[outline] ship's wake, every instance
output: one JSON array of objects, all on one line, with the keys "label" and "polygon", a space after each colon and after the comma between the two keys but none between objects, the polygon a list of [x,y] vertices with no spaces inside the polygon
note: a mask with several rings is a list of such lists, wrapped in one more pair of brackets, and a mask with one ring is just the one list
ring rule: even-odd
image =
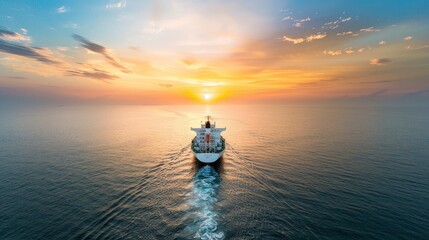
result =
[{"label": "ship's wake", "polygon": [[189,225],[187,229],[195,231],[194,238],[199,239],[215,240],[216,239],[224,239],[224,233],[219,229],[217,220],[219,216],[214,210],[214,204],[218,201],[216,197],[220,183],[220,179],[219,175],[212,166],[206,165],[200,169],[194,178],[191,196],[190,197],[190,207],[194,212],[194,220],[190,227]]}]

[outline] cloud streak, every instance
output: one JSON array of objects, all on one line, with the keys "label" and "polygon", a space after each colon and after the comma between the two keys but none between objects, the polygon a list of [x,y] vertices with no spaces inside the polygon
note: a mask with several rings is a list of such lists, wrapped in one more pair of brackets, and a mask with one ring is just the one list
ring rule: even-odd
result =
[{"label": "cloud streak", "polygon": [[366,28],[360,29],[360,32],[377,32],[382,31],[380,29],[376,29],[373,27],[368,27],[370,28]]},{"label": "cloud streak", "polygon": [[338,20],[330,22],[324,24],[325,26],[328,25],[337,25],[337,24],[349,21],[352,19],[351,17],[345,18],[340,17]]},{"label": "cloud streak", "polygon": [[352,19],[351,17],[345,18],[340,17],[338,20],[325,23],[324,24],[323,29],[329,28],[330,29],[334,29],[338,28],[341,23],[347,22],[351,20]]},{"label": "cloud streak", "polygon": [[351,31],[346,31],[348,32],[343,32],[335,34],[338,36],[351,35],[355,34]]},{"label": "cloud streak", "polygon": [[125,0],[118,0],[114,1],[110,1],[107,5],[106,3],[106,9],[118,9],[126,7],[126,5],[127,1]]},{"label": "cloud streak", "polygon": [[11,42],[8,42],[0,39],[0,52],[2,52],[15,55],[33,59],[38,61],[41,62],[49,64],[59,64],[59,61],[52,59],[52,57],[47,54],[47,49],[43,48],[36,47],[26,46]]},{"label": "cloud streak", "polygon": [[293,44],[297,44],[305,42],[311,42],[315,40],[319,40],[325,38],[327,36],[326,33],[319,33],[315,34],[308,36],[304,38],[292,38],[287,36],[283,36],[282,39],[284,41],[288,42],[292,42]]},{"label": "cloud streak", "polygon": [[310,42],[314,40],[319,40],[325,38],[327,36],[326,33],[319,33],[311,35],[306,38],[306,42]]},{"label": "cloud streak", "polygon": [[[67,76],[76,76],[94,79],[107,83],[111,80],[117,79],[117,76],[106,71],[92,66],[74,67],[72,69],[71,65],[54,56],[54,53],[48,48],[44,48],[25,45],[19,42],[15,42],[16,38],[20,36],[19,34],[6,30],[0,29],[0,52],[6,53],[35,60],[50,65],[54,64],[54,67],[62,72]],[[81,37],[79,39],[83,41],[82,46],[90,50],[101,54],[105,56],[110,64],[113,64],[123,70],[125,69],[114,60],[111,56],[107,54],[106,49],[102,46],[90,42]],[[67,50],[67,48],[58,48],[61,51]],[[3,40],[5,39],[9,39],[9,41]]]},{"label": "cloud streak", "polygon": [[115,75],[111,74],[107,72],[96,68],[92,68],[91,70],[68,70],[67,73],[68,76],[76,76],[94,79],[100,81],[107,83],[110,83],[109,80],[113,80],[119,78]]},{"label": "cloud streak", "polygon": [[56,9],[57,13],[62,14],[60,13],[65,13],[70,11],[70,9],[66,8],[68,7],[62,6]]},{"label": "cloud streak", "polygon": [[291,16],[287,16],[283,18],[282,21],[291,20],[293,20],[293,17]]},{"label": "cloud streak", "polygon": [[420,50],[424,49],[429,48],[429,45],[424,45],[419,47],[407,46],[406,49],[409,50]]},{"label": "cloud streak", "polygon": [[348,54],[351,54],[355,52],[354,50],[350,48],[351,49],[346,49],[344,52]]},{"label": "cloud streak", "polygon": [[370,62],[371,65],[383,66],[388,64],[392,62],[392,60],[385,58],[374,58],[376,59],[371,59]]},{"label": "cloud streak", "polygon": [[[31,38],[27,36],[22,35],[18,33],[3,29],[0,29],[0,39],[2,39],[8,41],[31,41]],[[25,34],[27,31],[26,29],[25,32],[23,31]]]},{"label": "cloud streak", "polygon": [[342,53],[342,51],[340,50],[325,50],[324,49],[323,54],[328,55],[334,56],[341,55]]},{"label": "cloud streak", "polygon": [[293,38],[285,36],[282,37],[283,41],[291,42],[295,44],[303,43],[306,40],[303,38]]},{"label": "cloud streak", "polygon": [[294,22],[293,26],[298,28],[303,26],[302,25],[302,24],[308,21],[311,21],[311,19],[312,18],[308,17],[304,19],[294,20]]},{"label": "cloud streak", "polygon": [[323,54],[327,55],[336,56],[340,55],[344,53],[344,54],[348,54],[361,53],[365,51],[365,48],[361,48],[356,50],[351,47],[349,47],[342,50],[325,50],[324,49]]},{"label": "cloud streak", "polygon": [[118,61],[111,56],[109,54],[104,46],[94,43],[77,34],[74,34],[73,37],[76,41],[80,42],[81,46],[93,52],[98,53],[104,56],[105,58],[111,65],[116,67],[125,73],[130,73],[130,71],[120,64],[119,65]]}]

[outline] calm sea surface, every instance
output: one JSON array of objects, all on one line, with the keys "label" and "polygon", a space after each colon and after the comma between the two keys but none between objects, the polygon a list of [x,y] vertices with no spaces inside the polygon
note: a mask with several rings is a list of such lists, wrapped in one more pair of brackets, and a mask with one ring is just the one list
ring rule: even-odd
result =
[{"label": "calm sea surface", "polygon": [[[180,106],[52,107],[0,109],[0,239],[429,239],[429,108],[406,107],[336,106]],[[198,126],[205,114],[214,115],[218,127],[227,127],[223,135],[228,143],[224,158],[214,165],[201,165],[191,156],[190,141],[193,135],[189,127]]]}]

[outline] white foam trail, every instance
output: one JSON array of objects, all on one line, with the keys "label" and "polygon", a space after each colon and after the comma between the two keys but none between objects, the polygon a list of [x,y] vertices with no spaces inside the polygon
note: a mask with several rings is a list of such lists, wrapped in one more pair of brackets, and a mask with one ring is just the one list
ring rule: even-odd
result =
[{"label": "white foam trail", "polygon": [[194,224],[198,225],[194,238],[198,239],[209,240],[213,240],[224,239],[224,234],[218,227],[217,219],[218,215],[213,209],[213,204],[217,201],[216,197],[216,193],[219,186],[220,181],[218,173],[214,170],[212,166],[207,165],[202,168],[199,171],[195,176],[193,186],[191,200],[191,204],[194,208],[196,212],[196,219],[194,220]]}]

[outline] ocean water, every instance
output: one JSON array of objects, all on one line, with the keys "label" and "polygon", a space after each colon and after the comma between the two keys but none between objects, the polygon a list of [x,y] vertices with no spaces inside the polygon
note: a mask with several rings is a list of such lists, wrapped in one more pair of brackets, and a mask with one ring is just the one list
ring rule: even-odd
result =
[{"label": "ocean water", "polygon": [[[77,106],[1,108],[0,113],[0,239],[429,239],[429,108],[420,107],[376,106],[292,105],[256,106]],[[218,126],[227,128],[223,135],[228,143],[224,157],[213,165],[199,164],[192,156],[189,143],[193,136],[190,127],[199,125],[201,119],[208,114],[213,115]]]}]

